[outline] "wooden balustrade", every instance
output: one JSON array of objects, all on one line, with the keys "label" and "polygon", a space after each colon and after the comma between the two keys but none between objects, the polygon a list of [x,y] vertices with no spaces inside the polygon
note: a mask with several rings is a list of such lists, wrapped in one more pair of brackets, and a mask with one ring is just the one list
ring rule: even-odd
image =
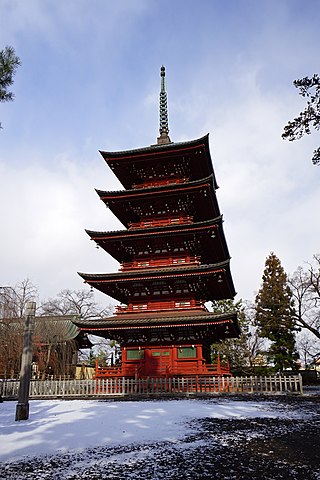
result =
[{"label": "wooden balustrade", "polygon": [[189,178],[186,177],[182,178],[178,178],[170,177],[172,178],[154,180],[150,181],[146,181],[142,183],[138,184],[133,184],[132,188],[135,189],[145,188],[157,186],[163,186],[173,184],[177,184],[184,183],[188,182]]},{"label": "wooden balustrade", "polygon": [[122,370],[121,366],[116,366],[110,367],[112,366],[102,367],[98,367],[97,365],[96,370],[96,377],[102,378],[105,377],[117,377],[122,376]]},{"label": "wooden balustrade", "polygon": [[135,229],[146,228],[166,226],[171,225],[175,225],[190,224],[194,221],[192,216],[180,216],[178,217],[167,217],[165,218],[161,217],[155,218],[151,218],[147,220],[142,220],[139,222],[130,222],[128,226],[130,230]]},{"label": "wooden balustrade", "polygon": [[136,304],[130,304],[126,306],[116,306],[115,313],[118,314],[134,313],[149,312],[169,311],[186,310],[191,310],[208,311],[203,302],[199,301],[191,300],[171,300],[173,301],[152,302],[148,302]]},{"label": "wooden balustrade", "polygon": [[[121,365],[115,367],[107,366],[99,366],[96,362],[95,378],[101,378],[122,377],[125,371],[127,377],[132,376],[139,378],[146,375],[140,375],[144,368],[143,363],[124,362],[123,369]],[[218,358],[218,362],[213,364],[207,364],[200,360],[196,363],[198,363],[197,369],[199,375],[213,376],[224,375],[230,375],[230,366],[228,362],[222,362]],[[166,366],[163,375],[167,377],[170,376],[183,376],[187,377],[196,375],[195,370],[191,374],[192,368],[189,363],[195,363],[194,359],[190,359],[190,362],[178,362],[171,366]]]},{"label": "wooden balustrade", "polygon": [[157,258],[153,259],[149,258],[145,260],[135,260],[132,262],[123,262],[120,267],[119,271],[126,271],[138,269],[153,268],[165,267],[169,266],[190,265],[200,265],[200,257],[196,256],[187,256],[185,257],[171,257]]}]

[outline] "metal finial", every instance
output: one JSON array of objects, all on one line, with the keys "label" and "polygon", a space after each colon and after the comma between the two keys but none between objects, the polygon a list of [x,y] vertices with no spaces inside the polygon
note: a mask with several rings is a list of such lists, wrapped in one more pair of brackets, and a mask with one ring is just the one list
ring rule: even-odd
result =
[{"label": "metal finial", "polygon": [[160,73],[161,77],[161,81],[160,102],[160,126],[159,130],[160,134],[160,137],[158,137],[157,142],[159,144],[172,143],[168,135],[169,131],[168,120],[167,97],[167,94],[165,88],[165,67],[162,65]]}]

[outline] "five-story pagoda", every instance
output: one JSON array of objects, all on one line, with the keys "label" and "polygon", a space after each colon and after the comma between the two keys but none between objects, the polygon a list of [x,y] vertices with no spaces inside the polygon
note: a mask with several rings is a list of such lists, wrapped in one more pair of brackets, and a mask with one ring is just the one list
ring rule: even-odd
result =
[{"label": "five-story pagoda", "polygon": [[123,185],[124,191],[97,191],[100,198],[124,225],[125,230],[105,232],[86,231],[93,241],[121,264],[118,273],[100,274],[79,273],[86,283],[120,302],[114,316],[100,319],[76,322],[83,331],[116,340],[121,347],[121,361],[118,366],[99,368],[96,372],[97,376],[173,376],[229,374],[229,367],[211,363],[211,343],[236,336],[240,333],[235,312],[221,314],[211,313],[204,304],[209,301],[233,298],[235,293],[229,266],[230,258],[222,226],[222,220],[216,196],[217,186],[209,150],[208,135],[196,140],[179,143],[171,142],[168,133],[167,97],[165,87],[165,68],[161,67],[160,117],[160,134],[155,145],[145,148],[119,152],[100,152],[107,164]]}]

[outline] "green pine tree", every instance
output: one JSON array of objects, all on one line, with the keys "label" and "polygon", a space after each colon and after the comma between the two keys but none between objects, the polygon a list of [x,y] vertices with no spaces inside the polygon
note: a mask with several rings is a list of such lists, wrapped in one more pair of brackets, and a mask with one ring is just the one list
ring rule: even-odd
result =
[{"label": "green pine tree", "polygon": [[[16,72],[17,67],[21,64],[19,57],[16,56],[15,51],[12,46],[7,46],[2,50],[0,52],[0,102],[5,102],[12,101],[15,95],[7,89],[13,84],[13,78]],[[0,128],[2,128],[1,123],[0,124]]]},{"label": "green pine tree", "polygon": [[291,291],[287,283],[287,276],[277,256],[273,252],[266,258],[265,267],[262,279],[262,285],[255,299],[255,321],[260,335],[266,338],[271,342],[268,351],[269,360],[273,363],[276,371],[282,371],[288,368],[295,368],[296,364],[295,362],[298,357],[295,346],[295,319],[294,303],[292,297]]}]

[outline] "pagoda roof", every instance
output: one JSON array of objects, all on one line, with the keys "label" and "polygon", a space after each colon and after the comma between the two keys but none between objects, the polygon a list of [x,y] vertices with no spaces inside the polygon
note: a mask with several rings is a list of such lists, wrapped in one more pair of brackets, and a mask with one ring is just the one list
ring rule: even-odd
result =
[{"label": "pagoda roof", "polygon": [[[158,268],[142,268],[132,271],[120,272],[105,274],[94,274],[78,273],[84,280],[88,284],[115,299],[123,303],[127,304],[132,297],[141,295],[140,300],[148,297],[155,298],[162,295],[154,292],[159,289],[154,287],[159,282],[163,285],[170,291],[176,292],[178,287],[182,285],[195,295],[195,297],[204,300],[215,300],[232,298],[236,295],[230,271],[229,260],[226,261],[214,264],[204,265],[183,265]],[[140,292],[145,292],[143,297]]]},{"label": "pagoda roof", "polygon": [[[181,175],[187,174],[190,179],[198,179],[212,174],[214,176],[209,147],[209,133],[201,138],[189,141],[181,142],[173,142],[166,144],[157,144],[142,148],[115,152],[100,151],[102,156],[125,188],[131,188],[135,184],[143,183],[143,176],[146,172],[152,166],[155,178],[160,177],[162,173],[167,176],[171,174],[180,172]],[[215,188],[218,188],[215,177],[214,178]]]},{"label": "pagoda roof", "polygon": [[232,338],[238,336],[240,332],[236,312],[222,313],[209,312],[201,311],[197,312],[187,311],[179,311],[177,312],[142,313],[136,314],[129,314],[86,320],[79,319],[76,323],[81,330],[88,332],[94,332],[98,335],[104,332],[110,338],[117,336],[122,332],[129,331],[131,335],[134,330],[149,329],[166,329],[170,330],[180,328],[192,328],[197,327],[201,329],[210,327],[219,328],[228,326],[228,333],[224,335],[224,338],[228,337]]},{"label": "pagoda roof", "polygon": [[91,239],[114,258],[120,262],[129,262],[135,257],[140,257],[144,255],[138,252],[145,252],[147,247],[152,248],[152,254],[162,243],[166,243],[169,239],[171,248],[170,253],[174,252],[175,245],[185,245],[185,250],[189,250],[194,255],[201,256],[201,263],[213,263],[230,258],[223,230],[222,221],[222,216],[220,216],[206,221],[189,224],[174,224],[155,227],[155,226],[126,230],[101,232],[86,230]]},{"label": "pagoda roof", "polygon": [[139,221],[143,218],[145,220],[159,215],[159,211],[166,215],[171,215],[173,211],[177,214],[182,213],[195,217],[195,221],[201,221],[220,216],[218,203],[216,198],[213,180],[213,174],[208,177],[191,182],[179,183],[128,190],[112,191],[108,191],[96,190],[100,198],[122,223],[124,226],[129,227],[131,223]]},{"label": "pagoda roof", "polygon": [[[135,188],[123,190],[106,191],[98,189],[96,191],[100,198],[104,199],[104,197],[122,197],[126,199],[130,197],[149,196],[159,193],[163,196],[163,193],[168,191],[183,190],[188,189],[193,187],[202,186],[209,183],[213,186],[213,175],[209,175],[209,176],[192,181],[188,181],[181,183],[172,183],[164,185],[149,186],[140,188]],[[214,185],[213,188],[214,191]]]}]

